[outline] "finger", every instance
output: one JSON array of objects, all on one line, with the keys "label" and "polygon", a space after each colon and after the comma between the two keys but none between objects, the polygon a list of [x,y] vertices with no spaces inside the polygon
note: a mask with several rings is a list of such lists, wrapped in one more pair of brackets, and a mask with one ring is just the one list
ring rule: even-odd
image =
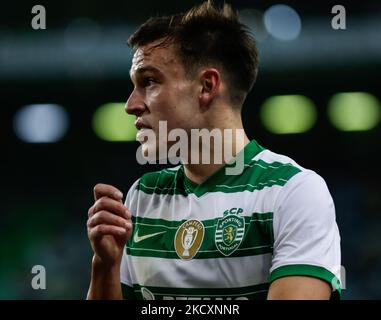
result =
[{"label": "finger", "polygon": [[116,226],[103,224],[100,224],[89,230],[89,238],[92,240],[99,238],[106,235],[110,235],[118,237],[125,236],[126,236],[128,231],[124,228]]},{"label": "finger", "polygon": [[94,211],[94,205],[90,207],[88,211],[88,216],[89,218],[93,216],[95,212]]},{"label": "finger", "polygon": [[97,225],[102,224],[113,225],[121,227],[126,229],[130,227],[132,223],[131,221],[116,215],[110,212],[106,211],[99,211],[93,215],[90,219],[88,219],[87,225],[89,228],[93,228]]},{"label": "finger", "polygon": [[115,187],[111,185],[99,183],[94,187],[93,193],[94,191],[94,199],[97,200],[104,196],[107,196],[116,200],[122,202],[123,197],[123,193],[118,189]]},{"label": "finger", "polygon": [[127,220],[127,223],[126,234],[122,236],[125,237],[126,242],[131,238],[133,231],[133,225],[131,220]]},{"label": "finger", "polygon": [[130,219],[131,215],[127,208],[121,203],[115,200],[105,196],[96,201],[94,205],[92,210],[94,214],[99,211],[105,210],[113,213],[122,217],[126,219]]}]

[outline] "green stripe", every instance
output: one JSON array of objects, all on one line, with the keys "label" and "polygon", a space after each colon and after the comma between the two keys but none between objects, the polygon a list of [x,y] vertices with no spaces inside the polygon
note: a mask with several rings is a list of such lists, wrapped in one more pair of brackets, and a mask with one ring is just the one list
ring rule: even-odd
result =
[{"label": "green stripe", "polygon": [[[164,176],[156,175],[157,181],[152,181],[152,177],[147,181],[144,175],[139,182],[137,189],[147,194],[170,195],[180,194],[185,196],[192,193],[201,196],[206,193],[211,192],[220,192],[229,193],[247,191],[261,190],[266,187],[270,187],[275,185],[284,186],[288,180],[301,171],[301,170],[290,164],[278,163],[280,162],[267,163],[262,160],[257,160],[246,167],[243,174],[236,176],[225,176],[225,178],[217,181],[211,186],[209,182],[207,186],[203,184],[196,186],[189,179],[185,183],[185,187],[181,181],[177,183],[174,179],[175,175],[170,176],[171,180],[164,180]],[[186,179],[181,166],[179,174]]]},{"label": "green stripe", "polygon": [[[179,257],[175,251],[148,249],[142,248],[126,247],[126,251],[128,255],[134,256],[149,257],[159,258],[174,259],[179,259]],[[273,252],[273,246],[264,246],[262,247],[258,247],[243,249],[238,249],[232,253],[229,257],[243,257],[271,253]],[[222,258],[226,257],[216,249],[215,250],[205,251],[200,250],[193,259],[207,259]]]},{"label": "green stripe", "polygon": [[284,186],[288,180],[301,170],[290,164],[285,164],[277,162],[267,163],[262,160],[255,160],[244,170],[250,170],[249,174],[243,174],[236,177],[232,176],[227,178],[223,183],[216,185],[215,191],[219,191],[227,193],[234,192],[261,190],[266,187],[270,187],[275,185]]},{"label": "green stripe", "polygon": [[150,194],[166,194],[171,195],[180,194],[186,196],[187,194],[184,189],[182,185],[177,186],[178,174],[178,170],[171,170],[165,169],[160,171],[152,172],[144,174],[140,179],[137,185],[137,189],[145,193]]},{"label": "green stripe", "polygon": [[187,178],[184,172],[184,167],[180,166],[177,170],[164,170],[145,174],[138,182],[137,189],[147,194],[172,195],[178,194],[183,195],[194,194],[199,197],[209,192],[221,192],[228,193],[259,190],[276,185],[283,186],[287,181],[301,170],[289,163],[274,162],[268,163],[262,160],[252,160],[254,156],[264,149],[253,140],[244,150],[245,154],[245,167],[243,172],[239,175],[225,175],[225,168],[233,166],[229,164],[222,167],[204,182],[198,185]]},{"label": "green stripe", "polygon": [[302,264],[298,264],[294,265],[288,265],[280,267],[274,270],[270,275],[269,279],[270,283],[282,277],[289,276],[308,276],[321,279],[329,283],[334,291],[338,291],[341,295],[341,286],[340,282],[334,274],[326,269],[322,267],[312,265]]},{"label": "green stripe", "polygon": [[121,283],[122,293],[122,295],[124,299],[135,300],[136,298],[134,291],[134,288],[123,283]]},{"label": "green stripe", "polygon": [[155,296],[155,300],[162,300],[165,296],[170,297],[189,297],[189,299],[202,298],[210,298],[211,300],[218,299],[226,299],[228,298],[233,299],[241,297],[245,297],[249,299],[266,299],[269,285],[268,283],[258,285],[234,288],[172,288],[164,287],[142,286],[138,284],[133,284],[134,296],[138,299],[143,299],[141,288],[146,288]]},{"label": "green stripe", "polygon": [[[178,220],[172,220],[160,219],[144,217],[140,217],[132,216],[131,219],[134,224],[146,224],[153,227],[158,226],[164,226],[169,228],[177,229],[182,223],[186,221],[186,219]],[[257,220],[263,222],[265,222],[270,219],[271,221],[273,218],[273,212],[255,212],[248,216],[244,216],[245,222],[248,223],[252,220]],[[201,221],[205,227],[216,226],[217,220],[222,218],[222,216],[213,219],[201,220]]]},{"label": "green stripe", "polygon": [[[174,221],[170,221],[162,219],[157,219],[136,217],[132,217],[134,228],[133,234],[126,246],[127,254],[135,256],[154,257],[174,259],[179,259],[174,246],[174,240],[176,232],[180,226],[186,220]],[[235,257],[250,256],[268,253],[272,253],[273,247],[273,234],[272,230],[273,212],[265,213],[253,213],[252,216],[245,216],[245,231],[241,243],[236,251],[235,251],[228,257]],[[198,252],[193,259],[204,259],[225,257],[217,248],[215,244],[216,230],[218,222],[221,217],[201,221],[205,228],[204,240]],[[133,242],[134,236],[137,231],[139,236],[161,232],[165,232],[146,239],[138,243]]]}]

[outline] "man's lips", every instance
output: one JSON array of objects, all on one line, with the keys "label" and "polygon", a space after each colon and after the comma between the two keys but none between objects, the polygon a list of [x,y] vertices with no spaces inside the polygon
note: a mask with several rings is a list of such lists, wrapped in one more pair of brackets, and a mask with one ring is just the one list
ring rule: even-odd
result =
[{"label": "man's lips", "polygon": [[135,122],[135,127],[139,130],[146,128],[148,129],[152,129],[152,127],[151,127],[147,124],[140,118],[138,118]]}]

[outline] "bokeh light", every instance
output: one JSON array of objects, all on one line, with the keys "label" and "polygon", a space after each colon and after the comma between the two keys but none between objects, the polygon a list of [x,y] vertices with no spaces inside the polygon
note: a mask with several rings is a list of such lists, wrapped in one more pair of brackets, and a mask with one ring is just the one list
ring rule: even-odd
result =
[{"label": "bokeh light", "polygon": [[347,92],[343,93],[338,93],[331,98],[328,105],[328,117],[333,125],[338,129],[344,131],[365,131],[373,129],[380,121],[381,115],[380,103],[377,98],[370,94],[365,92]]},{"label": "bokeh light", "polygon": [[62,106],[55,104],[31,104],[33,105],[28,105],[20,109],[14,116],[14,131],[18,138],[29,143],[53,143],[59,141],[66,133],[68,129],[69,121],[68,115]]},{"label": "bokeh light", "polygon": [[314,103],[307,97],[300,95],[281,95],[279,96],[274,96],[267,99],[263,104],[261,110],[261,120],[268,131],[277,134],[287,134],[302,133],[311,129],[315,124],[317,117],[316,109]]},{"label": "bokeh light", "polygon": [[124,109],[125,103],[108,103],[99,107],[94,114],[92,122],[93,129],[98,137],[103,140],[108,141],[136,141],[136,136],[137,130],[134,124],[135,120],[135,116],[127,114]]},{"label": "bokeh light", "polygon": [[274,38],[284,41],[288,41],[296,39],[299,35],[301,31],[301,20],[299,15],[294,9],[289,6],[283,4],[279,4],[270,7],[264,14],[264,23],[267,30]]}]

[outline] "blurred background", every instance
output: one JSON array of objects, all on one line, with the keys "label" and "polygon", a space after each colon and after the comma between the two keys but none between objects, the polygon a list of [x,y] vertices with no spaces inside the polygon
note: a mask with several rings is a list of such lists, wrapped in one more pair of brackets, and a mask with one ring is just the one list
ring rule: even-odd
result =
[{"label": "blurred background", "polygon": [[[128,1],[81,0],[77,1],[3,1],[0,16],[0,138],[1,142],[0,243],[0,299],[84,299],[88,288],[92,253],[86,234],[87,211],[93,201],[92,188],[98,182],[113,184],[126,194],[131,184],[145,172],[157,170],[158,166],[137,164],[134,119],[124,114],[123,105],[132,89],[129,73],[131,52],[125,42],[136,27],[152,15],[170,14],[186,10],[200,1],[154,0]],[[280,1],[229,1],[239,11],[241,20],[250,28],[258,43],[261,61],[257,83],[246,101],[243,111],[244,126],[249,136],[273,151],[290,156],[303,166],[314,170],[324,177],[335,201],[337,218],[342,240],[342,264],[345,268],[345,291],[342,299],[379,299],[381,295],[381,197],[379,166],[381,160],[381,83],[379,77],[381,62],[381,2],[366,0],[354,2],[340,1],[346,12],[345,29],[333,29],[332,24],[334,2]],[[47,290],[33,290],[31,286],[33,265],[43,265],[46,269]],[[33,6],[39,4],[46,8],[46,30],[34,30],[31,26]]]}]

